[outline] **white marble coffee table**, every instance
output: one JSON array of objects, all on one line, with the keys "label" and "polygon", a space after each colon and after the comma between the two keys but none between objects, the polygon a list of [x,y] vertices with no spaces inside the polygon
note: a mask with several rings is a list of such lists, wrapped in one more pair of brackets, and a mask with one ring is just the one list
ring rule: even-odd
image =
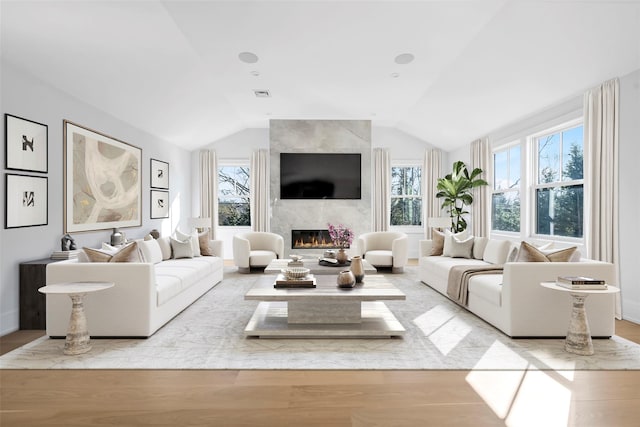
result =
[{"label": "white marble coffee table", "polygon": [[66,338],[63,352],[67,355],[74,355],[86,353],[91,350],[90,339],[87,327],[87,322],[83,302],[83,298],[88,293],[104,290],[114,286],[114,282],[73,282],[71,283],[62,283],[52,284],[39,288],[39,292],[46,294],[68,294],[72,301],[72,308],[68,331]]},{"label": "white marble coffee table", "polygon": [[[345,270],[350,268],[350,265],[334,266],[330,266],[320,265],[318,258],[314,259],[302,259],[303,267],[310,269],[310,273],[316,275],[337,275],[340,271]],[[284,267],[285,269],[292,260],[284,258],[286,259],[276,259],[270,262],[264,270],[265,274],[279,274]],[[377,274],[377,269],[371,265],[368,261],[362,260],[365,275],[373,274]]]},{"label": "white marble coffee table", "polygon": [[245,329],[245,336],[257,336],[265,338],[300,338],[304,337],[323,338],[385,338],[404,335],[405,329],[385,304],[383,300],[406,300],[405,294],[388,281],[383,275],[374,275],[366,276],[363,284],[357,284],[353,289],[339,289],[336,284],[337,275],[316,275],[316,288],[297,288],[277,289],[273,287],[275,276],[264,276],[259,279],[254,287],[246,293],[245,300],[256,300],[261,301]]}]

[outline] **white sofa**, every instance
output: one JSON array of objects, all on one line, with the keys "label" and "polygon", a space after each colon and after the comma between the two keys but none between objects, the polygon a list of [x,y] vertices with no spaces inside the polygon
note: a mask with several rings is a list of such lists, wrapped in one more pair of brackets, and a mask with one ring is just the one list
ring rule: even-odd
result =
[{"label": "white sofa", "polygon": [[[449,270],[455,265],[477,265],[504,264],[503,274],[490,274],[474,276],[469,280],[467,309],[511,337],[565,337],[568,329],[572,304],[570,295],[565,292],[556,291],[539,286],[541,281],[556,281],[558,276],[589,276],[605,279],[609,284],[616,285],[614,264],[582,259],[578,262],[505,262],[513,244],[507,241],[489,240],[481,259],[454,258],[443,256],[431,256],[432,240],[422,240],[420,244],[419,273],[420,280],[448,298],[447,289]],[[611,337],[615,331],[615,298],[612,294],[588,296],[585,304],[592,337]]]},{"label": "white sofa", "polygon": [[408,258],[408,236],[404,233],[387,231],[385,232],[371,232],[362,234],[358,236],[356,241],[358,254],[368,261],[372,265],[376,267],[391,267],[393,273],[402,273],[407,262]]},{"label": "white sofa", "polygon": [[[67,282],[90,281],[105,281],[114,282],[115,286],[106,290],[89,294],[85,297],[84,302],[89,334],[93,337],[148,337],[222,280],[223,274],[222,241],[211,241],[209,247],[216,256],[201,256],[192,258],[170,259],[154,262],[80,262],[73,260],[52,263],[47,266],[46,284]],[[64,337],[67,332],[71,310],[71,304],[69,296],[46,294],[46,334],[51,337]]]},{"label": "white sofa", "polygon": [[272,260],[284,258],[284,239],[278,234],[267,232],[258,232],[252,231],[234,235],[233,240],[233,255],[234,261],[240,273],[249,273],[252,267],[266,267]]}]

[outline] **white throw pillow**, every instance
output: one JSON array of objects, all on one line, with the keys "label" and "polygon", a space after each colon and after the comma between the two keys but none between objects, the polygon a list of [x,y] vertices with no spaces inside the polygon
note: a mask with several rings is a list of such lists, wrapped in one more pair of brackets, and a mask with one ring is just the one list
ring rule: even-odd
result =
[{"label": "white throw pillow", "polygon": [[164,236],[166,237],[161,237],[157,239],[158,245],[159,245],[162,252],[162,258],[163,260],[167,260],[171,258],[172,256],[172,251],[171,247],[170,238],[169,236]]},{"label": "white throw pillow", "polygon": [[443,250],[442,256],[446,256],[451,257],[452,246],[453,244],[451,239],[456,238],[460,241],[465,240],[469,237],[467,229],[462,232],[454,233],[447,229],[445,232]]},{"label": "white throw pillow", "polygon": [[163,256],[161,248],[156,240],[152,239],[153,240],[144,240],[138,244],[142,252],[144,261],[148,263],[152,263],[155,264],[163,260]]},{"label": "white throw pillow", "polygon": [[489,239],[484,252],[483,259],[485,261],[492,264],[504,264],[506,261],[508,256],[511,249],[511,241],[506,240]]},{"label": "white throw pillow", "polygon": [[178,239],[170,238],[174,259],[185,258],[193,258],[193,251],[191,243],[190,238],[184,241],[176,240]]},{"label": "white throw pillow", "polygon": [[473,258],[480,260],[484,259],[483,258],[484,252],[489,239],[486,237],[475,237],[473,247]]},{"label": "white throw pillow", "polygon": [[195,231],[191,234],[187,234],[183,233],[176,229],[175,235],[177,240],[183,241],[190,240],[192,247],[192,257],[200,257],[201,253],[199,243],[199,239],[197,231]]}]

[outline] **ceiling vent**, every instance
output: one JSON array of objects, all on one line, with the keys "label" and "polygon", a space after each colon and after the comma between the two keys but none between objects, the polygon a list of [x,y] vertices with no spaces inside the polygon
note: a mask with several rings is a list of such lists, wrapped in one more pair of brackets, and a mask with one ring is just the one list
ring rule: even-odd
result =
[{"label": "ceiling vent", "polygon": [[254,93],[256,97],[262,98],[266,98],[270,97],[270,94],[268,90],[254,90]]}]

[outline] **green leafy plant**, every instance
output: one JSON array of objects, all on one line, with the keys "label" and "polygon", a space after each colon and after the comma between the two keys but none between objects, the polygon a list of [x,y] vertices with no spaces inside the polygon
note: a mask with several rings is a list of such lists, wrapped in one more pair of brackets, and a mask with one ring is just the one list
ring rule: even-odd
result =
[{"label": "green leafy plant", "polygon": [[477,177],[484,172],[481,168],[475,168],[470,174],[466,166],[463,161],[457,161],[453,163],[453,171],[444,177],[438,179],[437,189],[439,190],[435,197],[443,199],[441,207],[447,211],[451,219],[451,225],[452,231],[457,232],[464,231],[467,227],[467,223],[463,216],[469,213],[465,208],[473,203],[472,189],[489,184],[483,179]]}]

